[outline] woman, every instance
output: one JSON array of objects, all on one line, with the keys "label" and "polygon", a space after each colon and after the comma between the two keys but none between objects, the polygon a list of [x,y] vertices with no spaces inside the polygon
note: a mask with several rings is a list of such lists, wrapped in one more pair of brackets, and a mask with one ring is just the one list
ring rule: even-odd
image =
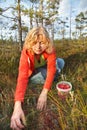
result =
[{"label": "woman", "polygon": [[[42,88],[42,90],[39,96],[37,104],[37,108],[38,110],[42,110],[46,108],[47,98],[47,94],[51,87],[52,83],[55,78],[55,74],[64,67],[64,60],[60,58],[56,59],[56,56],[55,49],[51,40],[49,37],[48,33],[45,28],[41,27],[37,27],[30,30],[30,31],[27,36],[25,40],[25,41],[22,52],[21,53],[19,68],[19,71],[17,83],[15,95],[15,99],[14,110],[11,119],[11,128],[16,130],[20,130],[25,127],[24,126],[21,122],[21,119],[23,122],[24,118],[24,113],[21,105],[24,100],[24,96],[26,91],[28,80],[33,82],[34,80],[34,83],[40,83],[44,84]],[[36,65],[42,65],[38,68],[36,68],[35,64]]]}]

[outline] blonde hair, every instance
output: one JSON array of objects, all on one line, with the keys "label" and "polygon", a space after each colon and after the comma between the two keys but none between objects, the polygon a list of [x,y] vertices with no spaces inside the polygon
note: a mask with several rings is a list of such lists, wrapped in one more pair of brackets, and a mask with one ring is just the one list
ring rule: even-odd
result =
[{"label": "blonde hair", "polygon": [[30,31],[27,35],[25,39],[24,46],[25,49],[27,50],[31,50],[32,52],[32,46],[37,43],[37,39],[38,40],[40,35],[42,35],[42,39],[40,40],[42,40],[44,44],[46,44],[47,47],[46,50],[47,53],[51,53],[53,50],[53,43],[49,36],[48,32],[47,31],[44,27],[34,27],[34,28],[30,30]]}]

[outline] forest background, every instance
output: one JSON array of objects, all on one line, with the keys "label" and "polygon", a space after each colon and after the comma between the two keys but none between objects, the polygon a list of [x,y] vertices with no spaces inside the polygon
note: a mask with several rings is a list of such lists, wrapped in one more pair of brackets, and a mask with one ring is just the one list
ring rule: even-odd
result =
[{"label": "forest background", "polygon": [[[81,11],[76,11],[74,7],[76,3],[79,7],[78,0],[75,3],[71,0],[66,0],[66,5],[63,0],[25,0],[12,0],[14,4],[10,4],[9,0],[0,0],[0,130],[10,130],[10,119],[13,109],[14,99],[13,97],[15,89],[17,76],[18,72],[18,67],[20,55],[24,41],[28,31],[35,26],[45,26],[48,31],[56,47],[57,56],[64,58],[66,64],[62,73],[63,77],[59,75],[58,82],[64,79],[72,83],[73,87],[72,95],[68,97],[64,100],[62,100],[58,97],[56,87],[56,83],[57,82],[53,83],[52,89],[49,93],[48,98],[48,109],[44,112],[38,112],[35,108],[38,95],[41,89],[41,85],[37,85],[35,88],[33,84],[29,85],[25,98],[24,110],[26,117],[27,125],[25,129],[38,130],[77,130],[87,130],[87,8],[86,10],[87,5],[85,1],[81,1],[84,5]],[[70,5],[68,9],[68,15],[63,14],[61,15],[61,11],[60,7],[61,3],[63,8],[67,7],[67,1],[69,1]]]}]

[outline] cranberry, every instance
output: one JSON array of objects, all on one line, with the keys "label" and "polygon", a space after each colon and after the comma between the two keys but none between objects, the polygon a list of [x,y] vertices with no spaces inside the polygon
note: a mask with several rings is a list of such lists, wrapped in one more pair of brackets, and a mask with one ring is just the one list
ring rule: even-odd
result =
[{"label": "cranberry", "polygon": [[58,85],[59,88],[64,89],[69,89],[71,87],[67,84],[62,83]]}]

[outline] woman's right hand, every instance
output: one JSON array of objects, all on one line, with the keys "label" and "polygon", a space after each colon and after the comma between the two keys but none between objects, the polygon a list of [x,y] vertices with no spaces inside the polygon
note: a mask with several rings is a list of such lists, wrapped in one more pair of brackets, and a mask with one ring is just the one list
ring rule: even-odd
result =
[{"label": "woman's right hand", "polygon": [[[25,116],[21,106],[21,102],[20,101],[17,101],[15,102],[14,109],[13,113],[11,118],[11,123],[10,126],[13,130],[22,130],[24,127],[23,123],[25,122]],[[22,122],[23,122],[23,123]]]}]

